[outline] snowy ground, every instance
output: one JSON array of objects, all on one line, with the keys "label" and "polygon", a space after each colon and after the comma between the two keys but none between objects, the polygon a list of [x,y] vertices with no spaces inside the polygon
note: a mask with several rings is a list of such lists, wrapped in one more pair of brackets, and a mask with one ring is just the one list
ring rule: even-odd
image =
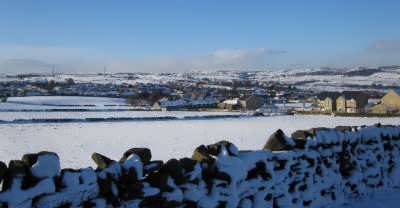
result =
[{"label": "snowy ground", "polygon": [[[12,159],[19,159],[23,154],[45,150],[57,152],[60,156],[62,167],[80,168],[94,165],[90,158],[92,152],[98,152],[106,155],[114,159],[119,159],[123,152],[132,147],[147,147],[152,150],[153,158],[165,160],[175,157],[190,157],[194,149],[201,144],[210,144],[225,139],[234,143],[241,149],[260,149],[265,144],[267,137],[281,127],[288,135],[295,130],[321,126],[332,127],[339,125],[368,125],[378,123],[399,125],[400,118],[362,118],[322,116],[297,116],[253,117],[212,120],[188,120],[121,122],[73,123],[60,123],[0,124],[0,157],[2,161],[7,162]],[[219,115],[233,114],[226,112],[167,112],[145,111],[122,111],[130,108],[125,106],[111,107],[105,105],[114,104],[121,104],[120,100],[109,99],[101,100],[97,98],[81,99],[76,97],[62,98],[58,99],[53,97],[52,99],[13,98],[10,102],[0,104],[0,120],[11,121],[17,119],[68,118],[96,118],[119,117],[150,117],[169,116],[182,117],[186,116]],[[345,208],[398,208],[400,192],[399,190],[388,192],[380,192],[372,196],[356,200],[343,207]],[[78,107],[94,111],[74,112],[59,111],[55,112],[39,112],[43,110],[56,109],[75,109],[75,107],[61,107],[60,103],[74,105],[96,105],[96,107]],[[25,110],[35,110],[29,113]],[[105,111],[95,111],[101,109]]]},{"label": "snowy ground", "polygon": [[174,157],[190,157],[196,146],[203,144],[209,144],[223,139],[227,139],[234,143],[241,149],[261,149],[267,137],[281,127],[287,134],[295,130],[322,126],[333,127],[337,125],[353,125],[372,124],[380,122],[387,124],[399,124],[400,118],[353,118],[322,116],[278,116],[274,117],[258,117],[234,119],[166,121],[97,123],[32,124],[4,124],[0,125],[1,138],[0,157],[4,161],[20,158],[25,153],[46,150],[58,152],[61,157],[62,167],[80,167],[93,165],[90,159],[91,153],[95,151],[109,156],[117,160],[126,149],[133,147],[146,147],[151,148],[154,158],[165,160]]},{"label": "snowy ground", "polygon": [[78,121],[74,122],[82,122],[80,120],[98,118],[149,118],[172,117],[181,118],[197,116],[211,116],[242,115],[247,113],[223,112],[187,111],[170,111],[166,112],[158,111],[144,111],[130,106],[124,105],[124,99],[112,98],[88,97],[47,96],[37,96],[33,97],[12,97],[7,102],[1,103],[0,101],[0,121],[20,123],[22,119],[25,123],[36,123],[31,119],[73,119]]},{"label": "snowy ground", "polygon": [[246,113],[220,112],[209,112],[177,111],[170,111],[166,112],[158,111],[113,111],[105,110],[98,112],[100,111],[67,112],[63,111],[45,112],[0,112],[0,120],[5,121],[11,121],[19,119],[74,119],[97,118],[122,118],[120,117],[129,118],[137,118],[160,117],[165,117],[172,116],[176,117],[181,118],[188,116],[196,116],[219,115],[240,115]]},{"label": "snowy ground", "polygon": [[126,100],[121,98],[116,98],[96,97],[92,97],[70,96],[30,96],[28,97],[11,97],[7,99],[7,103],[27,104],[32,105],[48,105],[53,106],[76,105],[92,105],[96,106],[115,105],[126,105]]}]

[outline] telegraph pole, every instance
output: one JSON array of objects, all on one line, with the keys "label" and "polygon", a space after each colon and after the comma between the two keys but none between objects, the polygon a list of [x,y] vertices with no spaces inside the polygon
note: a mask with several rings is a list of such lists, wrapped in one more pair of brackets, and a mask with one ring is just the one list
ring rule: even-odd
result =
[{"label": "telegraph pole", "polygon": [[55,77],[55,65],[53,63],[52,70],[52,76]]}]

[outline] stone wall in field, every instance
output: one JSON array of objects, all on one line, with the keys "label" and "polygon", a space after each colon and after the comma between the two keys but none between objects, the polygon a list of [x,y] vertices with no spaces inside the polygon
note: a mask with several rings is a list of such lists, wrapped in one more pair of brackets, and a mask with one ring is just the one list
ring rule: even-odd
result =
[{"label": "stone wall in field", "polygon": [[198,147],[194,152],[192,158],[173,159],[166,161],[152,161],[150,150],[143,148],[133,148],[124,153],[118,162],[95,152],[92,157],[97,165],[96,170],[90,167],[81,169],[61,169],[58,156],[54,153],[46,152],[24,155],[21,160],[13,160],[7,165],[0,163],[0,177],[2,184],[2,190],[0,194],[0,207],[185,207],[247,207],[322,207],[345,203],[350,197],[360,197],[379,189],[394,188],[400,186],[400,127],[375,125],[359,127],[338,127],[334,129],[320,128],[294,132],[290,137],[278,129],[268,140],[263,150],[247,151],[239,151],[235,145],[225,141],[211,145]]}]

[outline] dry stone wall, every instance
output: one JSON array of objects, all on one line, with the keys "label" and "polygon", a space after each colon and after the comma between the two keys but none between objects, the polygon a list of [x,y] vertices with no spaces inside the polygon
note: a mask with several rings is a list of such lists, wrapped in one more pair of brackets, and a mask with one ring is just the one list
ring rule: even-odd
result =
[{"label": "dry stone wall", "polygon": [[279,130],[270,137],[262,150],[250,151],[239,151],[235,145],[225,141],[210,145],[202,145],[195,149],[192,158],[172,159],[165,162],[152,160],[150,150],[143,148],[133,148],[124,153],[119,161],[110,159],[103,155],[95,153],[91,156],[97,165],[96,170],[90,167],[81,169],[61,169],[57,154],[50,152],[42,152],[24,155],[21,160],[10,161],[8,165],[0,162],[0,178],[2,185],[0,196],[0,207],[35,207],[40,208],[63,207],[199,207],[207,208],[230,207],[254,208],[261,207],[281,208],[286,207],[326,207],[345,203],[350,197],[359,197],[380,189],[395,188],[400,185],[400,126],[376,126],[323,128],[298,131],[289,136]]}]

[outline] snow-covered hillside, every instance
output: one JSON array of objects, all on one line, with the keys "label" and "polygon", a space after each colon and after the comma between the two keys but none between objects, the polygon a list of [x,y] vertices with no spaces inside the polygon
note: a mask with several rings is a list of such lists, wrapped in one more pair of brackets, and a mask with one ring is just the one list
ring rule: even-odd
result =
[{"label": "snow-covered hillside", "polygon": [[264,69],[257,71],[223,71],[197,71],[181,73],[142,73],[136,72],[132,73],[100,74],[60,74],[52,75],[40,74],[40,76],[28,76],[23,78],[0,75],[0,81],[30,81],[39,82],[53,80],[60,82],[65,80],[71,78],[77,83],[95,83],[104,84],[108,83],[117,84],[125,84],[148,83],[165,84],[169,82],[181,82],[194,83],[204,79],[219,81],[246,80],[255,80],[263,82],[278,82],[284,84],[291,84],[301,89],[326,90],[336,91],[343,90],[363,90],[367,89],[382,90],[386,87],[397,86],[400,80],[400,67],[395,66],[389,67],[365,68],[335,69],[324,68],[310,69]]}]

